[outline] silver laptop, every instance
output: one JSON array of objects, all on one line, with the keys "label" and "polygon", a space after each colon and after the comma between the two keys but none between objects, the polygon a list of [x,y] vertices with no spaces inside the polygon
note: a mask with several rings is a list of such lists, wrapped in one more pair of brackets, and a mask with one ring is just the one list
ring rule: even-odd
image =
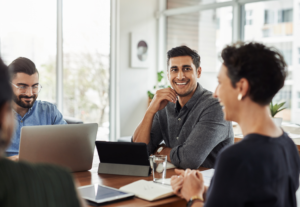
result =
[{"label": "silver laptop", "polygon": [[35,126],[26,126],[21,129],[21,133],[19,155],[19,160],[35,163],[48,163],[55,164],[67,167],[73,172],[91,170],[95,146],[95,142],[98,128],[98,124],[94,123],[90,124],[55,125]]}]

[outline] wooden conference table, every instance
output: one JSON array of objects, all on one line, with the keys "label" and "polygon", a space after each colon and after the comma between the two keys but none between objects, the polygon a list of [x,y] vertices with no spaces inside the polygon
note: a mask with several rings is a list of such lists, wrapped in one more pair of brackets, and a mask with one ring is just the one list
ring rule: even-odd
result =
[{"label": "wooden conference table", "polygon": [[[116,175],[102,174],[98,174],[97,169],[98,171],[98,165],[99,164],[95,163],[90,171],[80,172],[73,173],[74,176],[79,183],[80,186],[88,185],[93,184],[100,184],[111,187],[118,188],[118,189],[123,186],[129,184],[133,182],[141,179],[148,180],[152,180],[152,175],[145,177],[128,176]],[[142,206],[144,207],[148,206],[173,207],[179,207],[186,206],[186,201],[174,195],[170,197],[151,202],[135,197],[133,199],[129,199],[122,201],[114,202],[109,204],[103,205],[99,206],[112,207],[120,206],[125,207],[133,207]],[[166,178],[169,178],[173,175],[175,175],[174,169],[169,169],[166,174]],[[199,170],[207,170],[207,168],[199,168]]]},{"label": "wooden conference table", "polygon": [[[78,172],[73,174],[74,176],[81,186],[93,184],[100,184],[116,188],[119,188],[125,185],[129,184],[133,182],[141,179],[148,180],[152,180],[152,175],[145,177],[126,176],[116,175],[102,174],[98,174],[98,163],[94,163],[92,169],[89,171],[82,172]],[[99,206],[112,207],[118,206],[127,207],[133,207],[140,206],[147,207],[145,206],[177,207],[186,205],[186,201],[176,196],[172,196],[170,197],[151,202],[135,197],[131,199],[126,200],[103,205]],[[242,140],[241,131],[239,126],[235,126],[234,129],[235,138],[235,142]],[[300,127],[289,127],[281,126],[286,131],[295,134],[300,134]],[[174,169],[168,169],[165,177],[169,178],[173,175],[175,175]],[[298,149],[300,154],[300,139],[293,139]],[[207,168],[199,168],[199,170],[207,170]]]}]

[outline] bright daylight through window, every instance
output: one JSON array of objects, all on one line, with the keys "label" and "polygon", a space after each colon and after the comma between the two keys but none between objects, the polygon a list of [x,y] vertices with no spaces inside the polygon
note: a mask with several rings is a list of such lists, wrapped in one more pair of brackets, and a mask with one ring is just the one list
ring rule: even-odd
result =
[{"label": "bright daylight through window", "polygon": [[[276,48],[283,55],[288,66],[288,74],[284,86],[273,99],[274,102],[278,102],[285,101],[287,109],[278,114],[284,121],[296,123],[300,123],[300,115],[298,107],[297,93],[300,89],[300,84],[296,77],[300,78],[300,41],[299,37],[300,33],[300,0],[255,1],[245,4],[240,1],[240,14],[233,15],[233,1],[211,0],[189,0],[185,1],[171,0],[167,0],[167,9],[199,7],[200,11],[181,14],[175,14],[175,12],[167,16],[167,50],[180,45],[186,45],[198,51],[201,57],[202,77],[199,81],[205,84],[209,90],[214,90],[216,83],[206,81],[215,76],[221,64],[219,57],[222,49],[225,45],[235,41],[233,37],[235,31],[240,37],[239,39],[245,41],[257,41]],[[210,4],[212,8],[202,9],[198,5],[207,5]],[[235,20],[239,20],[239,24],[234,24]]]},{"label": "bright daylight through window", "polygon": [[[63,112],[64,117],[70,117],[79,119],[86,123],[98,123],[99,127],[97,139],[108,140],[109,130],[109,96],[108,92],[109,84],[109,66],[110,44],[110,1],[102,0],[89,0],[85,1],[73,0],[63,0],[63,69]],[[30,0],[26,1],[20,0],[10,0],[8,1],[0,1],[0,54],[6,64],[9,64],[15,59],[19,57],[26,57],[30,59],[35,63],[40,75],[40,82],[43,87],[39,95],[38,99],[56,104],[56,81],[57,23],[57,1],[49,0]],[[13,16],[9,13],[13,11]]]}]

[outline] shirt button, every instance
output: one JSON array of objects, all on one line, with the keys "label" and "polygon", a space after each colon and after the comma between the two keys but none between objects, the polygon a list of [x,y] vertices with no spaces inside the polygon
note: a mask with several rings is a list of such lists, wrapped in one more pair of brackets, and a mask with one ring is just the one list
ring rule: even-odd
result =
[{"label": "shirt button", "polygon": [[182,118],[178,118],[179,122],[181,119]]},{"label": "shirt button", "polygon": [[20,122],[23,123],[22,119]]},{"label": "shirt button", "polygon": [[177,141],[179,138],[180,137],[176,137]]}]

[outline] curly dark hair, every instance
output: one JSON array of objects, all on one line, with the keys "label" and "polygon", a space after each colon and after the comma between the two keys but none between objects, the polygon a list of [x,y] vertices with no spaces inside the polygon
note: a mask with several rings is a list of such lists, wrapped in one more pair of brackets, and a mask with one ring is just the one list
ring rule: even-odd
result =
[{"label": "curly dark hair", "polygon": [[170,58],[174,57],[183,56],[190,56],[192,58],[193,62],[194,66],[195,64],[196,69],[198,69],[200,65],[200,57],[197,52],[198,51],[193,50],[186,46],[181,46],[173,48],[167,52],[167,64],[169,67],[169,62]]},{"label": "curly dark hair", "polygon": [[252,42],[248,43],[238,42],[234,44],[226,46],[221,52],[221,56],[223,60],[223,64],[227,67],[228,71],[227,74],[231,81],[233,87],[235,88],[238,81],[242,78],[244,78],[248,80],[250,87],[248,94],[251,99],[255,102],[261,105],[266,105],[270,103],[272,99],[279,90],[283,87],[286,75],[286,69],[287,65],[283,57],[276,49],[272,47],[268,47],[260,43]]}]

